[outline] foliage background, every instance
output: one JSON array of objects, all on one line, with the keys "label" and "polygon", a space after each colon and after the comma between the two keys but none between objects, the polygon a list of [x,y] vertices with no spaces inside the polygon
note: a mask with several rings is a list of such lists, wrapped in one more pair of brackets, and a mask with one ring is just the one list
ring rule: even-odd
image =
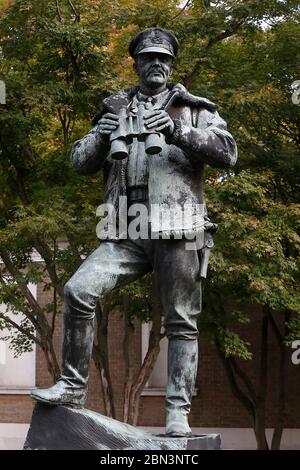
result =
[{"label": "foliage background", "polygon": [[[0,280],[0,300],[8,304],[13,312],[23,311],[26,316],[20,326],[3,314],[0,326],[10,328],[16,355],[26,351],[35,340],[47,356],[49,370],[54,377],[60,373],[52,342],[64,284],[81,262],[81,256],[88,254],[97,244],[95,233],[95,210],[102,198],[102,176],[79,177],[70,170],[69,156],[72,143],[89,131],[92,116],[100,109],[103,98],[120,89],[136,83],[127,49],[128,40],[139,30],[153,25],[172,29],[179,38],[181,48],[172,79],[186,85],[193,94],[204,96],[218,103],[220,112],[238,143],[239,159],[235,169],[218,171],[207,168],[206,193],[211,218],[220,225],[211,259],[209,278],[205,289],[204,312],[201,318],[201,329],[216,345],[233,374],[236,357],[248,361],[255,351],[239,334],[238,324],[251,322],[251,311],[244,306],[258,304],[262,307],[262,345],[269,325],[274,330],[283,353],[293,340],[300,337],[299,238],[300,211],[299,196],[300,159],[299,106],[293,105],[291,99],[291,83],[299,78],[300,50],[299,2],[291,0],[202,1],[198,0],[184,2],[153,0],[72,0],[49,1],[1,0],[0,5],[0,79],[7,83],[7,104],[0,109],[0,255],[3,261]],[[141,281],[127,292],[131,299],[131,316],[148,319],[145,285]],[[44,289],[53,289],[53,300],[44,309],[31,297],[27,287],[28,282],[44,282]],[[254,415],[265,387],[263,380],[247,404],[249,412]],[[44,268],[31,261],[32,250],[36,250],[45,262]],[[69,241],[64,250],[57,249],[59,240]],[[249,400],[249,390],[244,391],[236,385],[236,390]]]}]

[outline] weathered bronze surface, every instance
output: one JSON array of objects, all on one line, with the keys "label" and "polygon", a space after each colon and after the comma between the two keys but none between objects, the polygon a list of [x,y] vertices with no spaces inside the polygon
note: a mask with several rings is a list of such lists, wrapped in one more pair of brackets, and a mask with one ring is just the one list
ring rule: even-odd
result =
[{"label": "weathered bronze surface", "polygon": [[[191,435],[188,419],[198,365],[198,338],[197,319],[201,311],[201,284],[206,275],[209,252],[213,244],[211,235],[217,227],[208,220],[203,193],[204,165],[220,168],[232,167],[238,158],[235,140],[227,130],[226,122],[219,116],[216,105],[207,99],[190,94],[182,85],[168,82],[179,46],[177,39],[168,31],[157,28],[151,28],[138,34],[131,42],[129,50],[135,61],[134,68],[139,80],[139,86],[120,91],[103,101],[103,108],[93,121],[94,126],[88,134],[74,144],[71,157],[74,170],[84,175],[104,170],[106,186],[106,202],[118,213],[120,209],[120,197],[127,197],[128,205],[141,201],[151,211],[146,221],[153,237],[133,239],[130,235],[125,238],[120,226],[114,226],[115,219],[109,219],[99,235],[101,245],[83,263],[65,287],[62,373],[58,383],[49,389],[33,391],[32,395],[36,400],[53,405],[68,405],[82,407],[85,403],[89,369],[93,340],[93,320],[98,299],[113,290],[135,280],[149,272],[154,271],[164,311],[166,333],[169,341],[168,364],[168,381],[166,397],[166,435],[175,437]],[[160,222],[158,211],[162,207],[169,212],[176,206],[176,220],[172,222],[166,217]],[[186,239],[201,234],[197,244],[187,249]],[[187,205],[193,208],[193,215],[186,210]]]}]

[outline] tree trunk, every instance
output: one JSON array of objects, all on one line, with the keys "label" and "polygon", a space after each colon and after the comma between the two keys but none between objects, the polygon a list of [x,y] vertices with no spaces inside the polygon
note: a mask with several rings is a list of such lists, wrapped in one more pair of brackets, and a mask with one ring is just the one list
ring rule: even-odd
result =
[{"label": "tree trunk", "polygon": [[147,352],[137,377],[132,386],[131,390],[129,412],[129,423],[133,425],[137,425],[137,423],[139,412],[139,407],[141,394],[150,376],[156,362],[160,349],[160,341],[164,335],[161,334],[162,310],[154,284],[153,285],[153,304],[151,313],[152,321],[152,326],[149,339],[149,344]]},{"label": "tree trunk", "polygon": [[287,333],[287,326],[286,326],[290,316],[289,312],[285,312],[284,323],[285,324],[284,331],[284,335],[281,335],[279,330],[272,315],[271,320],[271,324],[274,328],[275,336],[279,345],[280,351],[280,361],[278,381],[278,413],[273,433],[271,446],[271,450],[279,450],[280,448],[281,441],[284,428],[286,407],[287,389],[287,380],[288,358],[287,349],[283,341]]},{"label": "tree trunk", "polygon": [[257,450],[269,450],[269,448],[266,437],[265,426],[265,403],[261,403],[261,405],[257,405],[256,409],[255,410],[254,427],[254,431],[256,439],[257,445]]},{"label": "tree trunk", "polygon": [[125,363],[125,379],[124,390],[123,413],[123,420],[125,423],[129,423],[130,411],[130,399],[133,385],[134,377],[134,371],[133,358],[135,352],[133,346],[133,342],[134,326],[130,316],[129,309],[129,298],[127,294],[123,294],[123,304],[124,326],[125,332],[123,342],[123,348]]},{"label": "tree trunk", "polygon": [[60,373],[60,368],[57,359],[53,344],[53,336],[49,337],[42,336],[41,339],[41,343],[42,343],[41,347],[44,354],[49,374],[52,376],[53,382],[54,384],[58,380]]},{"label": "tree trunk", "polygon": [[261,342],[260,351],[260,368],[259,387],[259,391],[257,397],[257,401],[255,409],[254,430],[257,442],[257,450],[268,450],[269,448],[266,437],[266,423],[265,416],[267,392],[268,376],[268,341],[269,313],[267,308],[263,307],[262,312]]},{"label": "tree trunk", "polygon": [[249,376],[239,366],[234,359],[225,357],[222,345],[217,336],[215,340],[217,349],[226,371],[231,389],[234,395],[246,409],[251,417],[253,422],[253,427],[257,443],[257,450],[268,450],[269,448],[266,437],[265,429],[266,427],[265,412],[267,392],[268,358],[268,333],[269,319],[267,310],[263,308],[262,317],[261,337],[260,346],[260,359],[258,393],[255,392],[254,385]]},{"label": "tree trunk", "polygon": [[288,357],[286,347],[282,344],[280,361],[279,380],[279,385],[278,408],[278,414],[272,438],[271,446],[271,450],[280,450],[280,446],[283,432],[284,428],[285,418],[285,407],[287,391],[287,382],[286,378],[287,372],[287,359]]},{"label": "tree trunk", "polygon": [[139,411],[140,397],[145,385],[148,381],[157,359],[160,349],[159,343],[161,338],[160,332],[155,333],[151,330],[152,337],[152,341],[149,342],[149,347],[141,369],[137,379],[132,387],[130,399],[129,416],[128,422],[133,425],[137,425]]},{"label": "tree trunk", "polygon": [[110,374],[108,354],[108,317],[111,306],[111,301],[109,300],[101,310],[101,308],[99,301],[96,308],[96,318],[97,322],[96,333],[93,348],[93,360],[98,371],[102,393],[104,407],[106,415],[113,418],[116,418],[115,410],[113,389]]},{"label": "tree trunk", "polygon": [[107,374],[105,369],[100,358],[101,355],[99,347],[94,343],[93,348],[93,359],[97,370],[99,374],[100,384],[104,408],[104,412],[106,416],[115,418],[113,403],[110,393],[110,389],[109,384],[107,378]]}]

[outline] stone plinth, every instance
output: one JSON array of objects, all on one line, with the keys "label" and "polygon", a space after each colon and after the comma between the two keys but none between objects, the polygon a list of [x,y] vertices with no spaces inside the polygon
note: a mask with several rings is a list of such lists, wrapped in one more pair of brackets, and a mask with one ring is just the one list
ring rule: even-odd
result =
[{"label": "stone plinth", "polygon": [[33,414],[30,428],[23,449],[43,450],[220,450],[220,434],[201,435],[188,438],[169,438],[163,435],[153,434],[141,429],[115,420],[86,409],[77,409],[61,406],[49,406],[41,404],[36,404]]}]

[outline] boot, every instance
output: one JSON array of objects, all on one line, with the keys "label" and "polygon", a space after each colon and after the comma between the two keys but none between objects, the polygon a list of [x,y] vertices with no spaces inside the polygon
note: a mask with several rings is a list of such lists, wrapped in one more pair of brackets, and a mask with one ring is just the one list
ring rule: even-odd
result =
[{"label": "boot", "polygon": [[87,393],[88,372],[93,344],[93,319],[78,319],[70,318],[70,315],[64,315],[64,322],[63,343],[62,350],[62,372],[56,384],[47,389],[43,389],[35,390],[31,393],[31,397],[36,400],[51,405],[67,405],[78,408],[82,408],[85,404]]},{"label": "boot", "polygon": [[192,398],[196,377],[198,361],[198,340],[185,340],[173,338],[169,340],[168,353],[168,381],[166,399],[166,435],[170,437],[188,437],[193,435],[188,423],[188,416],[190,411]]}]

